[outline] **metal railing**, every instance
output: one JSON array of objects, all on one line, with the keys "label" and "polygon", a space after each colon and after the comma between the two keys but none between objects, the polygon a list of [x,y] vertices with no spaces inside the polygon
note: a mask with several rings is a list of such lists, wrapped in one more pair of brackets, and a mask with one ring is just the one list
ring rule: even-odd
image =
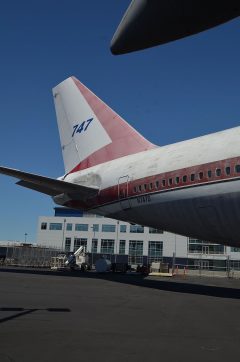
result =
[{"label": "metal railing", "polygon": [[12,246],[7,248],[6,254],[6,258],[2,261],[2,265],[9,266],[14,266],[35,267],[42,268],[47,267],[47,268],[51,266],[52,257],[56,257],[62,251],[58,248],[51,248],[39,246]]},{"label": "metal railing", "polygon": [[226,266],[223,266],[209,265],[206,263],[199,263],[199,265],[176,264],[173,266],[172,271],[174,275],[178,276],[198,276],[215,277],[240,278],[240,268],[238,267],[234,267],[234,266],[231,262],[226,264]]}]

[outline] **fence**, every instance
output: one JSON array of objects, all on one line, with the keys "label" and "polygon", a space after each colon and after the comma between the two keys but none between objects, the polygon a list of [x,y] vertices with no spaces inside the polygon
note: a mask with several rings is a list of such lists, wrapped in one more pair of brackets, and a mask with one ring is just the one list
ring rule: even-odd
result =
[{"label": "fence", "polygon": [[3,264],[7,266],[13,266],[36,267],[50,267],[52,257],[58,256],[62,251],[57,248],[51,248],[39,246],[12,246],[7,248],[6,257]]},{"label": "fence", "polygon": [[176,264],[173,267],[172,271],[174,275],[185,276],[189,276],[222,277],[235,278],[239,279],[240,277],[240,272],[239,263],[235,264],[237,263],[230,261],[228,262],[227,262],[225,266],[220,266],[208,265],[204,263],[199,262],[199,264],[198,265]]}]

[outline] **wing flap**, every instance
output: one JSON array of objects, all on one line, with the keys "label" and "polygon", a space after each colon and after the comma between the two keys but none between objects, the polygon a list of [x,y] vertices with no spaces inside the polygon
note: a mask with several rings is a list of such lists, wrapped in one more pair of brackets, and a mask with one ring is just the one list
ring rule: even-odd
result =
[{"label": "wing flap", "polygon": [[4,167],[0,167],[0,173],[9,176],[14,177],[21,180],[17,182],[18,185],[29,188],[36,191],[53,196],[63,193],[73,194],[77,194],[79,198],[85,199],[97,195],[99,189],[95,187],[89,187],[81,185],[75,184],[60,180],[58,180],[43,176],[25,172],[18,170],[10,168]]},{"label": "wing flap", "polygon": [[16,184],[23,187],[46,194],[50,196],[56,196],[58,193],[58,191],[52,189],[42,185],[37,185],[33,183],[21,180],[22,181],[18,181]]}]

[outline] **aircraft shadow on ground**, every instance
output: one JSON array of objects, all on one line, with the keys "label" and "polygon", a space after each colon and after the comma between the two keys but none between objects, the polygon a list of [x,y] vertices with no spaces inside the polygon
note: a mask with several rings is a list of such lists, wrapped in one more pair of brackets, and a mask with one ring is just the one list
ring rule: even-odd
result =
[{"label": "aircraft shadow on ground", "polygon": [[187,281],[187,282],[177,279],[165,280],[161,279],[155,280],[146,278],[145,276],[133,274],[109,273],[81,272],[75,271],[76,272],[66,271],[57,271],[22,268],[0,268],[0,272],[8,272],[15,273],[32,274],[50,276],[72,277],[104,280],[147,288],[151,288],[164,291],[182,293],[201,295],[215,297],[231,299],[240,299],[240,288],[207,285],[203,285],[203,278],[198,278],[202,285],[195,282]]},{"label": "aircraft shadow on ground", "polygon": [[29,308],[11,307],[0,307],[0,312],[19,312],[12,315],[6,317],[0,318],[0,323],[3,323],[23,316],[38,311],[58,312],[70,312],[71,310],[67,308],[47,308],[43,309],[39,308]]}]

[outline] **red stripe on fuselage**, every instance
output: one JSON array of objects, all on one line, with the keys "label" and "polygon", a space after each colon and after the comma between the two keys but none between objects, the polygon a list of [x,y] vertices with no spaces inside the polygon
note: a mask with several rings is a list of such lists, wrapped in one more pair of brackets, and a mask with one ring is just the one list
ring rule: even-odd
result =
[{"label": "red stripe on fuselage", "polygon": [[[240,178],[240,156],[233,158],[190,167],[146,177],[121,184],[120,189],[118,184],[102,190],[97,197],[86,202],[82,202],[78,200],[72,200],[65,206],[88,209],[99,207],[110,203],[117,202],[123,199],[141,196],[141,195],[161,193],[167,191],[174,191],[179,189],[188,188],[192,186],[202,186],[225,181],[232,179],[232,180]],[[127,190],[127,194],[121,196],[119,191],[123,190]],[[192,174],[196,175],[194,181],[191,181],[191,176]],[[221,170],[221,175],[217,177],[217,170]],[[208,178],[208,171],[211,171],[212,176]],[[229,174],[225,173],[228,167],[230,167]],[[236,172],[236,166],[238,164],[239,172]],[[187,176],[186,182],[184,182],[184,176]],[[137,193],[134,191],[134,187],[138,189]],[[158,182],[160,186],[156,187],[156,182]],[[171,178],[172,180],[172,184],[168,183]],[[179,178],[179,183],[176,183],[177,178]],[[163,186],[163,180],[165,180],[165,186]],[[153,189],[149,188],[152,183]],[[141,192],[139,189],[139,185],[141,185]],[[144,185],[146,185],[146,190],[144,186]],[[201,177],[202,172],[202,179]]]}]

